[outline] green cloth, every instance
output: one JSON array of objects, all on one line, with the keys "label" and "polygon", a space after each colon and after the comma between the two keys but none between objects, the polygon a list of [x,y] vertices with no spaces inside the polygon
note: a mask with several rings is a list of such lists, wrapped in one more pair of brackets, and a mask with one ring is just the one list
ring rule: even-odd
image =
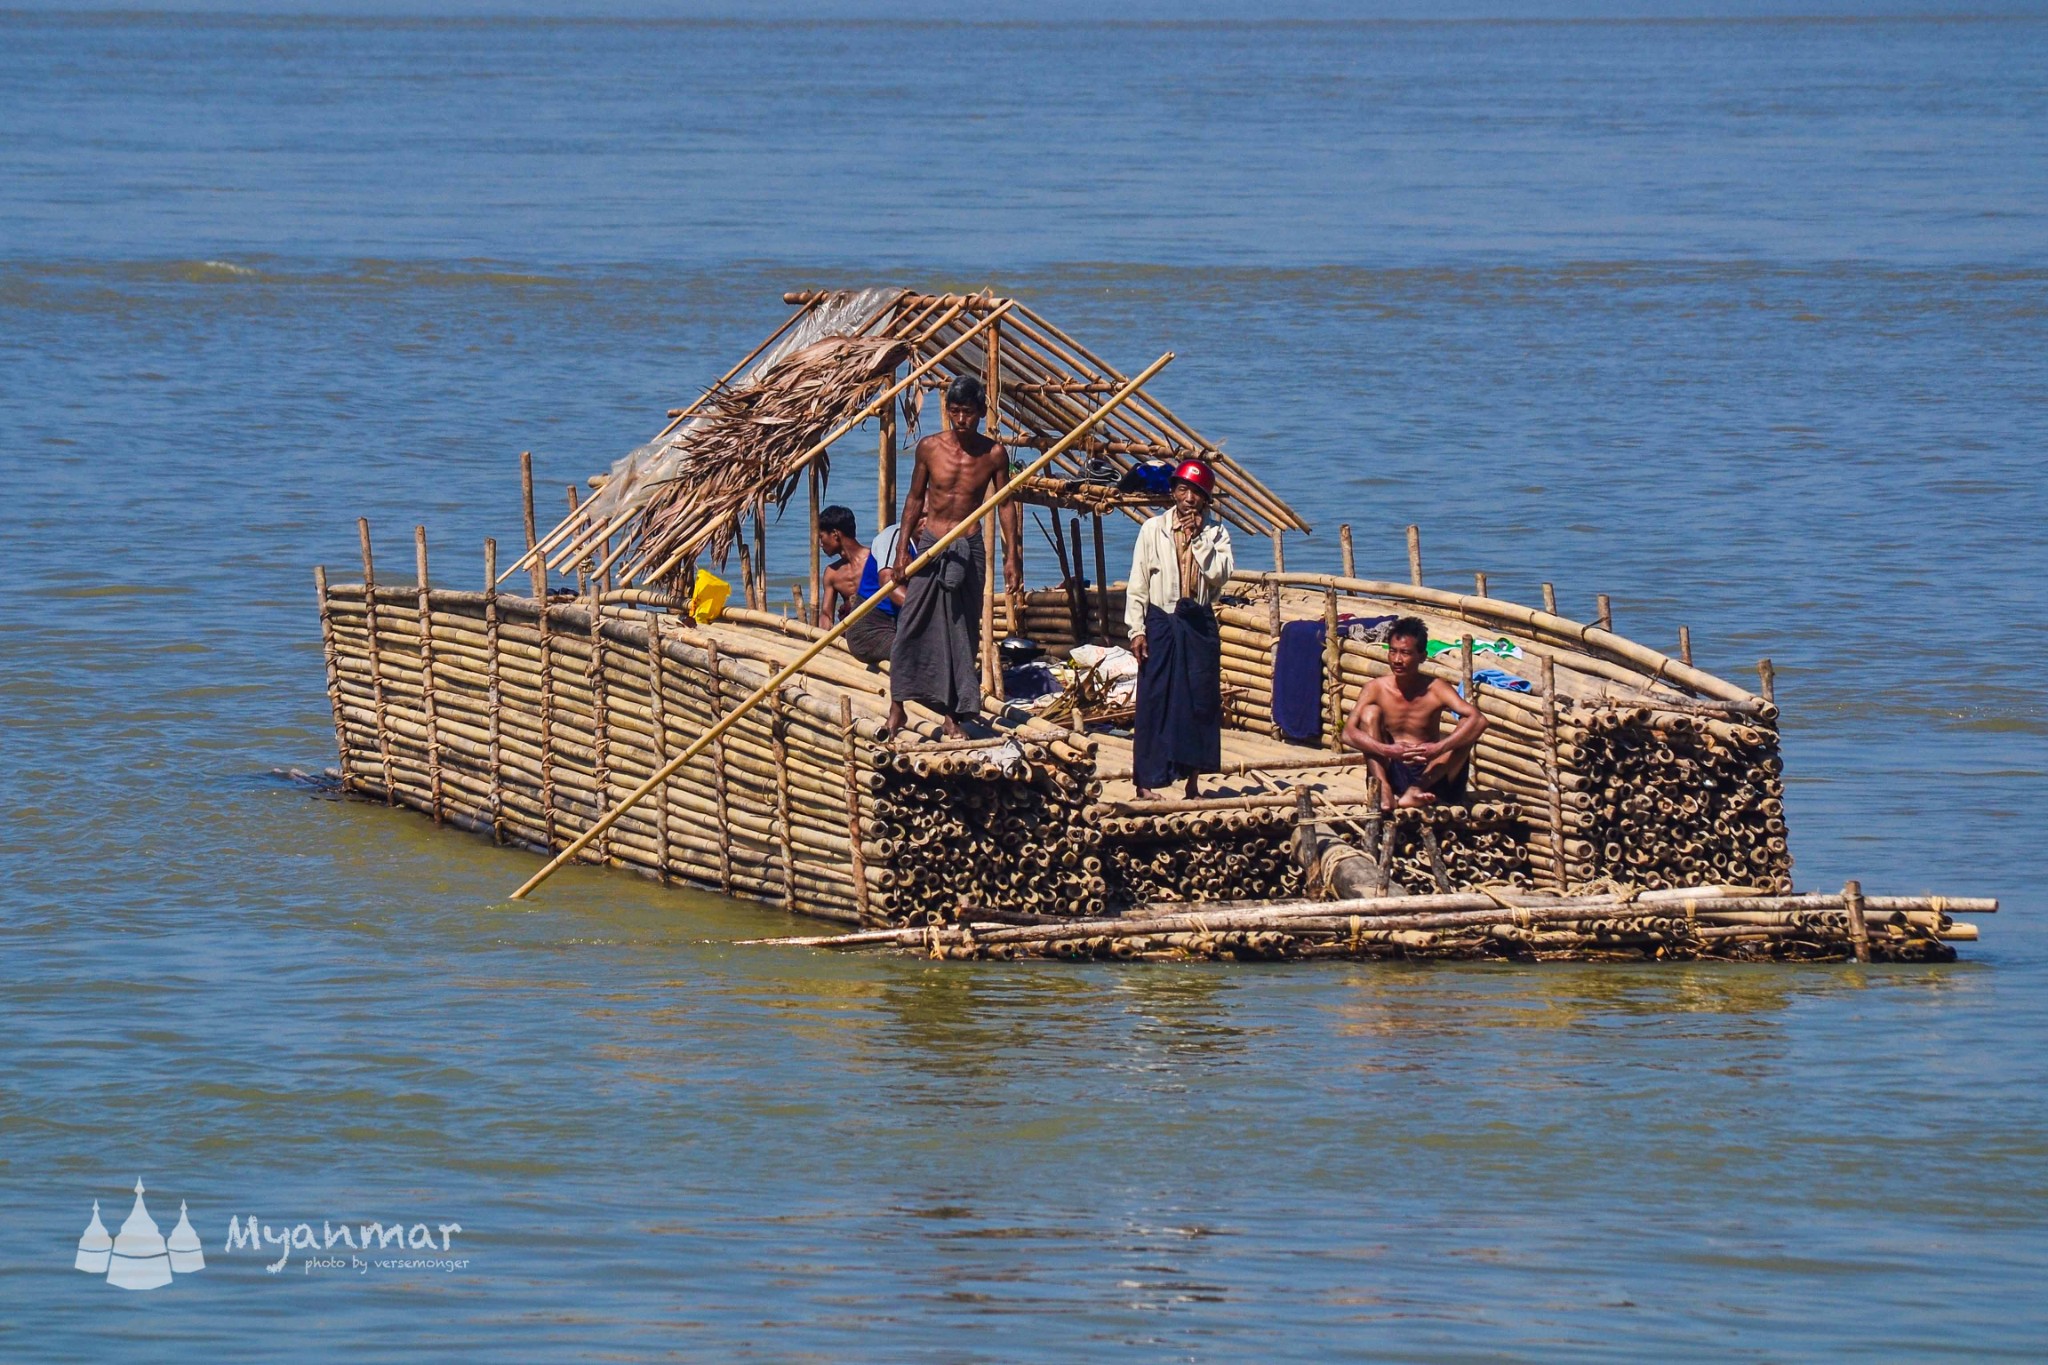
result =
[{"label": "green cloth", "polygon": [[[1474,655],[1491,654],[1499,658],[1521,658],[1523,653],[1519,646],[1505,636],[1490,640],[1475,638],[1473,646]],[[1450,642],[1431,639],[1427,646],[1428,657],[1433,659],[1446,652],[1455,654],[1461,651],[1463,642]]]}]

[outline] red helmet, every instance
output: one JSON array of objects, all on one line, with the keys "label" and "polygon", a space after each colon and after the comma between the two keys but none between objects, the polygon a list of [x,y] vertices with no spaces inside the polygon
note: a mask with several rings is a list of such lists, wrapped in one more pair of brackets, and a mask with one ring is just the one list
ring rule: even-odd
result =
[{"label": "red helmet", "polygon": [[1184,481],[1202,490],[1206,495],[1213,497],[1215,493],[1215,477],[1209,466],[1201,459],[1188,459],[1179,465],[1172,476],[1174,480]]}]

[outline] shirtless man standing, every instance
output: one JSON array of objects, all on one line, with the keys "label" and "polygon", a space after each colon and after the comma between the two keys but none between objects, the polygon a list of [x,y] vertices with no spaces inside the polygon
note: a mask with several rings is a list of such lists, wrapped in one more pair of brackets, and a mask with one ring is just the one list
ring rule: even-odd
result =
[{"label": "shirtless man standing", "polygon": [[[1362,690],[1344,729],[1344,743],[1364,753],[1380,783],[1382,808],[1426,806],[1445,800],[1459,803],[1465,796],[1471,750],[1487,727],[1487,721],[1471,701],[1460,697],[1450,682],[1425,678],[1419,670],[1429,647],[1426,627],[1418,618],[1406,617],[1393,624],[1388,647],[1392,675],[1371,680]],[[1458,718],[1449,736],[1439,737],[1441,715],[1448,710]]]},{"label": "shirtless man standing", "polygon": [[[904,702],[916,700],[942,713],[947,736],[966,737],[960,720],[980,715],[979,663],[981,602],[986,564],[982,536],[970,532],[906,583],[891,658],[891,707],[888,725],[893,733],[905,724]],[[986,411],[986,393],[979,379],[964,375],[951,382],[944,401],[949,429],[923,439],[916,448],[914,470],[907,490],[893,569],[895,580],[903,583],[909,562],[967,517],[1008,473],[1008,450],[979,430]],[[1021,516],[1015,503],[1000,508],[1007,590],[1014,594],[1022,591]]]}]

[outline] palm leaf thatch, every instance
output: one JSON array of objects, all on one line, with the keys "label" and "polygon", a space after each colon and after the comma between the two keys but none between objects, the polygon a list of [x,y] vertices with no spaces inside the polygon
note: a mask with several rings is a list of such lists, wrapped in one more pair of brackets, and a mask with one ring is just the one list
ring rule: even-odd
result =
[{"label": "palm leaf thatch", "polygon": [[[876,395],[912,350],[907,342],[885,337],[829,336],[782,357],[755,382],[716,396],[707,415],[688,432],[675,475],[651,493],[636,527],[639,561],[651,568],[682,556],[665,586],[686,593],[698,558],[708,552],[722,566],[748,513],[763,513],[771,501],[780,510],[796,492],[808,463],[801,458],[834,427],[851,418]],[[822,452],[815,460],[823,473],[828,461]]]}]

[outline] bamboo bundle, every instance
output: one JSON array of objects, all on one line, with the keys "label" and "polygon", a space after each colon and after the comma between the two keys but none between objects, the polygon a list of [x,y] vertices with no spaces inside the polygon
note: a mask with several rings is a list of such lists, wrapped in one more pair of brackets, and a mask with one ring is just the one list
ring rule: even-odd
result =
[{"label": "bamboo bundle", "polygon": [[1756,897],[1728,887],[1696,887],[1649,895],[1611,893],[1567,898],[1490,894],[1200,908],[1146,906],[1119,918],[1025,925],[983,921],[881,932],[754,942],[818,947],[907,949],[936,957],[1161,960],[1336,957],[1503,958],[1525,960],[1630,960],[1714,957],[1825,960],[1940,961],[1954,958],[1946,940],[1973,940],[1974,927],[1955,923],[1953,913],[1994,913],[1996,901],[1959,901],[1933,897],[1864,898],[1853,881],[1840,896]]}]

